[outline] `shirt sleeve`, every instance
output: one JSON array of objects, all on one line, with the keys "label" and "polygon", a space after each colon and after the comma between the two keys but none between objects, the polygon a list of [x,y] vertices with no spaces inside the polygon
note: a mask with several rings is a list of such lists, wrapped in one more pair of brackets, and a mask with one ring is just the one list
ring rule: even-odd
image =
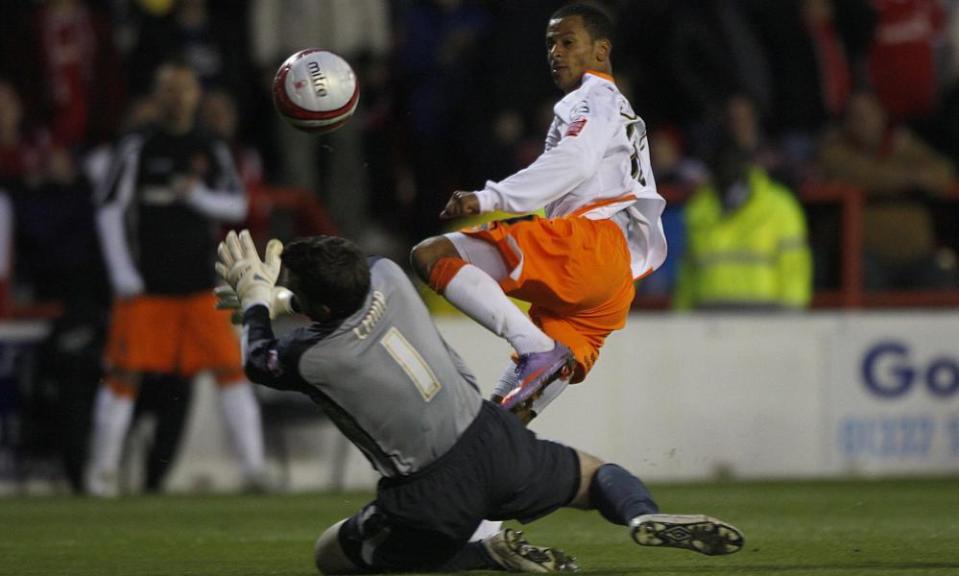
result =
[{"label": "shirt sleeve", "polygon": [[244,372],[251,382],[282,390],[300,390],[304,382],[297,369],[297,360],[300,355],[293,353],[291,346],[282,344],[275,338],[270,321],[268,308],[263,305],[254,305],[243,314],[243,332],[241,344]]},{"label": "shirt sleeve", "polygon": [[144,288],[144,283],[137,267],[127,236],[125,218],[125,213],[134,196],[140,154],[144,140],[139,136],[129,136],[119,145],[106,178],[98,186],[95,196],[97,206],[96,221],[100,241],[107,267],[108,273],[115,296],[124,297],[140,293]]},{"label": "shirt sleeve", "polygon": [[218,177],[213,188],[205,186],[202,182],[197,184],[187,200],[187,204],[193,209],[203,215],[211,218],[228,222],[240,222],[246,217],[248,206],[246,194],[229,151],[225,145],[219,142],[213,145],[213,156],[218,166]]},{"label": "shirt sleeve", "polygon": [[573,106],[569,123],[557,144],[543,153],[528,167],[499,182],[488,181],[483,189],[477,192],[481,212],[501,211],[516,214],[529,212],[538,209],[568,193],[595,174],[614,135],[621,125],[615,93],[599,88],[592,91],[580,102]]}]

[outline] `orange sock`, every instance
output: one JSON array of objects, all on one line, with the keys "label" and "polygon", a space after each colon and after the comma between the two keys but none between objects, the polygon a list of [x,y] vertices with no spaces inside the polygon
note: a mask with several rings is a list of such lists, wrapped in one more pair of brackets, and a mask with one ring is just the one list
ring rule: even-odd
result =
[{"label": "orange sock", "polygon": [[246,383],[245,375],[242,369],[238,367],[234,368],[217,371],[215,374],[215,380],[218,388],[222,389],[231,387],[237,384]]},{"label": "orange sock", "polygon": [[462,258],[454,257],[442,257],[434,263],[430,272],[429,281],[429,286],[436,292],[442,295],[448,285],[463,266],[467,264]]},{"label": "orange sock", "polygon": [[106,386],[117,396],[119,397],[132,399],[136,397],[137,388],[124,378],[121,378],[114,375],[106,376],[105,382]]}]

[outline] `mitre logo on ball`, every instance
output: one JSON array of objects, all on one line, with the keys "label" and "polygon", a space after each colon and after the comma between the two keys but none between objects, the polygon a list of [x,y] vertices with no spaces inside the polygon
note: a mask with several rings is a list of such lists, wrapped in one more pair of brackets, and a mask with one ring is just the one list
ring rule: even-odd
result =
[{"label": "mitre logo on ball", "polygon": [[333,131],[343,125],[354,114],[359,98],[359,88],[353,68],[342,57],[329,51],[318,49],[307,49],[293,54],[279,68],[273,81],[273,97],[275,106],[283,118],[295,128],[312,133],[324,133]]}]

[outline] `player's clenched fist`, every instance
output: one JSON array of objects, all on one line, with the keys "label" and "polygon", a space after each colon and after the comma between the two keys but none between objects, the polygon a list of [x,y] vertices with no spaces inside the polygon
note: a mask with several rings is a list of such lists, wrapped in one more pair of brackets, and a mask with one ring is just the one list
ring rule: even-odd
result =
[{"label": "player's clenched fist", "polygon": [[459,191],[455,191],[440,214],[440,218],[447,219],[479,214],[480,210],[479,200],[473,192]]}]

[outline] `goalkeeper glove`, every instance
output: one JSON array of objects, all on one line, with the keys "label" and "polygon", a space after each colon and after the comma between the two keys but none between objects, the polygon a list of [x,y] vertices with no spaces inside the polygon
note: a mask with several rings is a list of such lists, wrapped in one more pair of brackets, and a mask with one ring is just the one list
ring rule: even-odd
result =
[{"label": "goalkeeper glove", "polygon": [[[216,309],[223,310],[235,310],[230,320],[235,324],[242,324],[242,313],[240,309],[240,301],[235,291],[229,286],[223,285],[215,288],[214,293],[217,299]],[[285,287],[274,286],[271,293],[270,317],[271,319],[296,312],[293,303],[293,293]]]},{"label": "goalkeeper glove", "polygon": [[281,242],[275,239],[270,239],[265,251],[265,259],[261,261],[249,232],[244,229],[238,236],[235,231],[230,231],[224,241],[218,247],[219,262],[215,263],[215,270],[234,291],[239,301],[240,309],[244,311],[254,304],[264,304],[272,312],[273,299],[272,293],[280,272],[280,257],[283,247]]}]

